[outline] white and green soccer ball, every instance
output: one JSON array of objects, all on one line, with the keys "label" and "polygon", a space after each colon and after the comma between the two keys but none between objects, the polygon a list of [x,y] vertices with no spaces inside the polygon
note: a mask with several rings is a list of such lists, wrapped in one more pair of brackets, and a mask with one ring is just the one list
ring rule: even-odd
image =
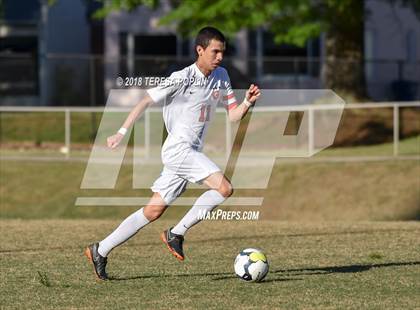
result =
[{"label": "white and green soccer ball", "polygon": [[269,264],[266,256],[261,250],[254,248],[248,248],[241,251],[237,256],[234,263],[234,269],[237,276],[246,281],[255,282],[259,282],[263,280],[267,274],[269,269]]}]

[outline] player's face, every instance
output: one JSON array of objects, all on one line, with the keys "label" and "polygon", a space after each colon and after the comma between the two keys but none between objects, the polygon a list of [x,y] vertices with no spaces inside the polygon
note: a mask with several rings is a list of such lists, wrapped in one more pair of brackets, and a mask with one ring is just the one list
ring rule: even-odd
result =
[{"label": "player's face", "polygon": [[197,51],[199,56],[199,60],[201,64],[205,66],[207,70],[212,71],[218,67],[222,61],[225,49],[225,45],[223,42],[216,40],[212,39],[209,44],[205,49],[200,46],[198,46]]}]

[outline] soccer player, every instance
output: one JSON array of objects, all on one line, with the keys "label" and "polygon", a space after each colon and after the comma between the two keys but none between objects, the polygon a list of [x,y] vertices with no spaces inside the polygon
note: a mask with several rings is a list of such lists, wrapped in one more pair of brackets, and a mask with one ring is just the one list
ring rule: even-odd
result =
[{"label": "soccer player", "polygon": [[106,271],[107,257],[111,250],[129,239],[145,226],[159,218],[170,204],[185,191],[188,182],[203,184],[210,189],[202,194],[178,224],[161,233],[161,238],[171,253],[180,261],[184,260],[183,246],[184,236],[187,230],[199,222],[199,215],[212,210],[233,194],[232,185],[217,166],[202,151],[204,137],[217,103],[221,102],[225,105],[230,121],[240,121],[260,96],[259,86],[251,84],[242,103],[238,104],[232,90],[229,77],[226,70],[220,66],[225,50],[225,37],[220,31],[212,27],[206,27],[200,30],[196,38],[195,47],[198,56],[195,63],[171,75],[166,82],[154,88],[147,90],[147,94],[132,110],[118,132],[107,139],[107,147],[114,148],[118,146],[129,128],[147,107],[155,103],[164,103],[163,116],[168,135],[162,147],[163,171],[151,188],[154,193],[147,205],[127,217],[113,232],[100,242],[92,244],[86,248],[85,254],[92,263],[97,277],[102,280],[108,280]]}]

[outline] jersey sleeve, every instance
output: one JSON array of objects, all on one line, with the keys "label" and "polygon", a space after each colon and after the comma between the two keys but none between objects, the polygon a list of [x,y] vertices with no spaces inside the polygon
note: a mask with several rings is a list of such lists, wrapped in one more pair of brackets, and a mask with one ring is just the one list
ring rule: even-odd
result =
[{"label": "jersey sleeve", "polygon": [[230,79],[226,71],[225,72],[222,82],[222,101],[227,111],[228,111],[235,108],[238,104],[234,93],[232,89]]},{"label": "jersey sleeve", "polygon": [[182,75],[178,72],[174,72],[166,79],[157,86],[153,88],[148,89],[147,92],[152,99],[156,103],[163,103],[170,97],[174,96],[179,90],[182,86]]}]

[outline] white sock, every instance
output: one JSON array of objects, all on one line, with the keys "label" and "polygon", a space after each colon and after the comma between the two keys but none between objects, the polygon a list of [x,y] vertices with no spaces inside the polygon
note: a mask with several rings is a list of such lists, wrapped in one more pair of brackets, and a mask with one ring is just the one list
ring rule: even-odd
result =
[{"label": "white sock", "polygon": [[180,235],[184,235],[189,228],[200,222],[199,215],[205,213],[209,212],[214,209],[217,205],[221,204],[226,198],[219,193],[218,191],[214,190],[209,190],[204,193],[198,198],[193,206],[175,227],[171,229],[172,233]]},{"label": "white sock", "polygon": [[129,216],[109,235],[103,240],[99,244],[98,251],[101,256],[106,257],[112,249],[123,243],[129,239],[137,233],[140,229],[148,224],[149,220],[145,217],[143,212],[143,208],[140,209]]}]

